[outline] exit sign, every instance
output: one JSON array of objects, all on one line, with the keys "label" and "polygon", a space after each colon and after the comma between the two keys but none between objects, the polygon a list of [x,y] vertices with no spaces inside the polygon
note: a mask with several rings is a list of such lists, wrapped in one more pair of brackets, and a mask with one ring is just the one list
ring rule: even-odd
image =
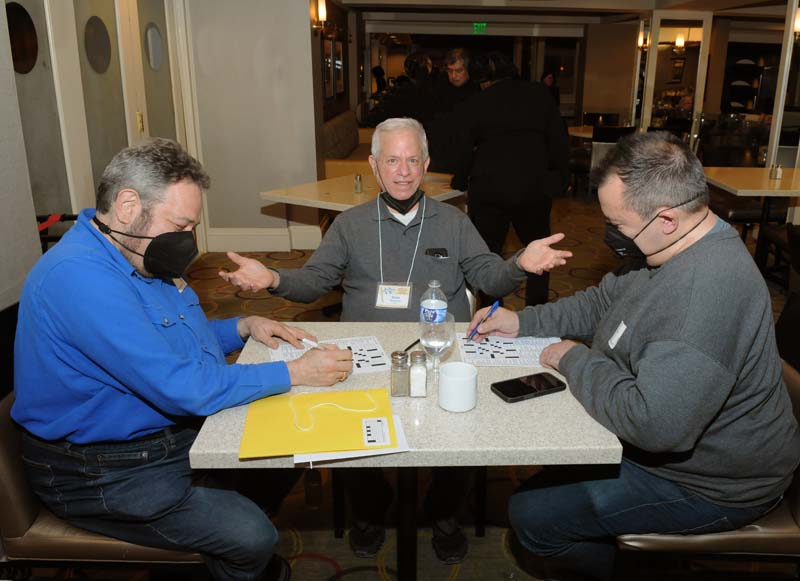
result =
[{"label": "exit sign", "polygon": [[473,30],[473,34],[487,34],[487,22],[473,22],[472,25]]}]

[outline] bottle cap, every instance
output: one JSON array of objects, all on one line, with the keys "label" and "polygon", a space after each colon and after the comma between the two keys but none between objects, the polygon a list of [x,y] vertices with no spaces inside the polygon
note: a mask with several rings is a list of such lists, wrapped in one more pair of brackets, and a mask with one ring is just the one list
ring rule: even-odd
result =
[{"label": "bottle cap", "polygon": [[412,364],[417,363],[426,363],[426,355],[424,351],[417,350],[412,352],[410,358]]}]

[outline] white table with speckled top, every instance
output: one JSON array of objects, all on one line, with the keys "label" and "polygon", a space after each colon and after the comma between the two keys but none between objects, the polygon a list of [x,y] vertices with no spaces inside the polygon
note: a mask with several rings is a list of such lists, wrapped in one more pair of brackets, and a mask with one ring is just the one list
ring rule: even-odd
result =
[{"label": "white table with speckled top", "polygon": [[[466,413],[450,413],[438,407],[436,391],[423,398],[392,398],[393,413],[400,417],[411,451],[329,463],[327,467],[399,467],[398,500],[401,506],[416,507],[417,467],[446,466],[619,464],[623,450],[617,438],[588,415],[569,390],[512,404],[506,403],[489,390],[491,383],[543,370],[535,367],[480,367],[478,371],[478,396],[476,408]],[[191,466],[200,469],[285,468],[294,467],[291,457],[240,460],[237,456],[248,406],[241,406],[220,412],[207,418],[190,452]],[[418,337],[418,325],[414,323],[302,323],[301,326],[322,340],[350,337],[377,336],[388,357],[392,351],[404,349]],[[414,510],[398,510],[398,579],[416,579],[416,519]],[[335,389],[358,389],[389,386],[389,371],[380,373],[352,375]],[[269,349],[250,339],[238,359],[238,363],[258,363],[270,360]],[[455,346],[442,361],[460,360],[460,352]],[[294,387],[294,392],[319,390],[324,388]],[[465,332],[466,324],[456,324],[456,331]]]}]

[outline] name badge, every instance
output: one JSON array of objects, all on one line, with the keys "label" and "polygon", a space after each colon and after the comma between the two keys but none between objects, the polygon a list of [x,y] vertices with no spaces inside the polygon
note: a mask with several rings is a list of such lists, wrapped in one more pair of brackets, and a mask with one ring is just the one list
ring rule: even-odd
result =
[{"label": "name badge", "polygon": [[627,329],[627,327],[622,320],[619,325],[610,339],[609,338],[608,344],[611,349],[615,348],[619,340]]},{"label": "name badge", "polygon": [[379,284],[377,289],[376,308],[399,309],[404,309],[408,308],[411,295],[411,285],[399,284]]}]

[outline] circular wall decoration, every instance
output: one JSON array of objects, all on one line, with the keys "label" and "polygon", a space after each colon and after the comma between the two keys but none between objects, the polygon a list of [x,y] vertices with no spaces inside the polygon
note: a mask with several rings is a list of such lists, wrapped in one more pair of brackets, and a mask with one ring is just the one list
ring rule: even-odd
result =
[{"label": "circular wall decoration", "polygon": [[145,47],[148,63],[152,70],[157,71],[161,69],[164,61],[164,47],[162,35],[156,24],[151,22],[147,26],[145,32]]},{"label": "circular wall decoration", "polygon": [[107,28],[104,22],[97,16],[93,16],[87,21],[84,32],[84,49],[90,65],[94,71],[100,74],[105,73],[109,66],[111,58],[111,43]]},{"label": "circular wall decoration", "polygon": [[9,2],[6,7],[13,64],[15,72],[21,74],[27,74],[34,68],[38,55],[38,38],[32,18],[26,9],[17,2]]}]

